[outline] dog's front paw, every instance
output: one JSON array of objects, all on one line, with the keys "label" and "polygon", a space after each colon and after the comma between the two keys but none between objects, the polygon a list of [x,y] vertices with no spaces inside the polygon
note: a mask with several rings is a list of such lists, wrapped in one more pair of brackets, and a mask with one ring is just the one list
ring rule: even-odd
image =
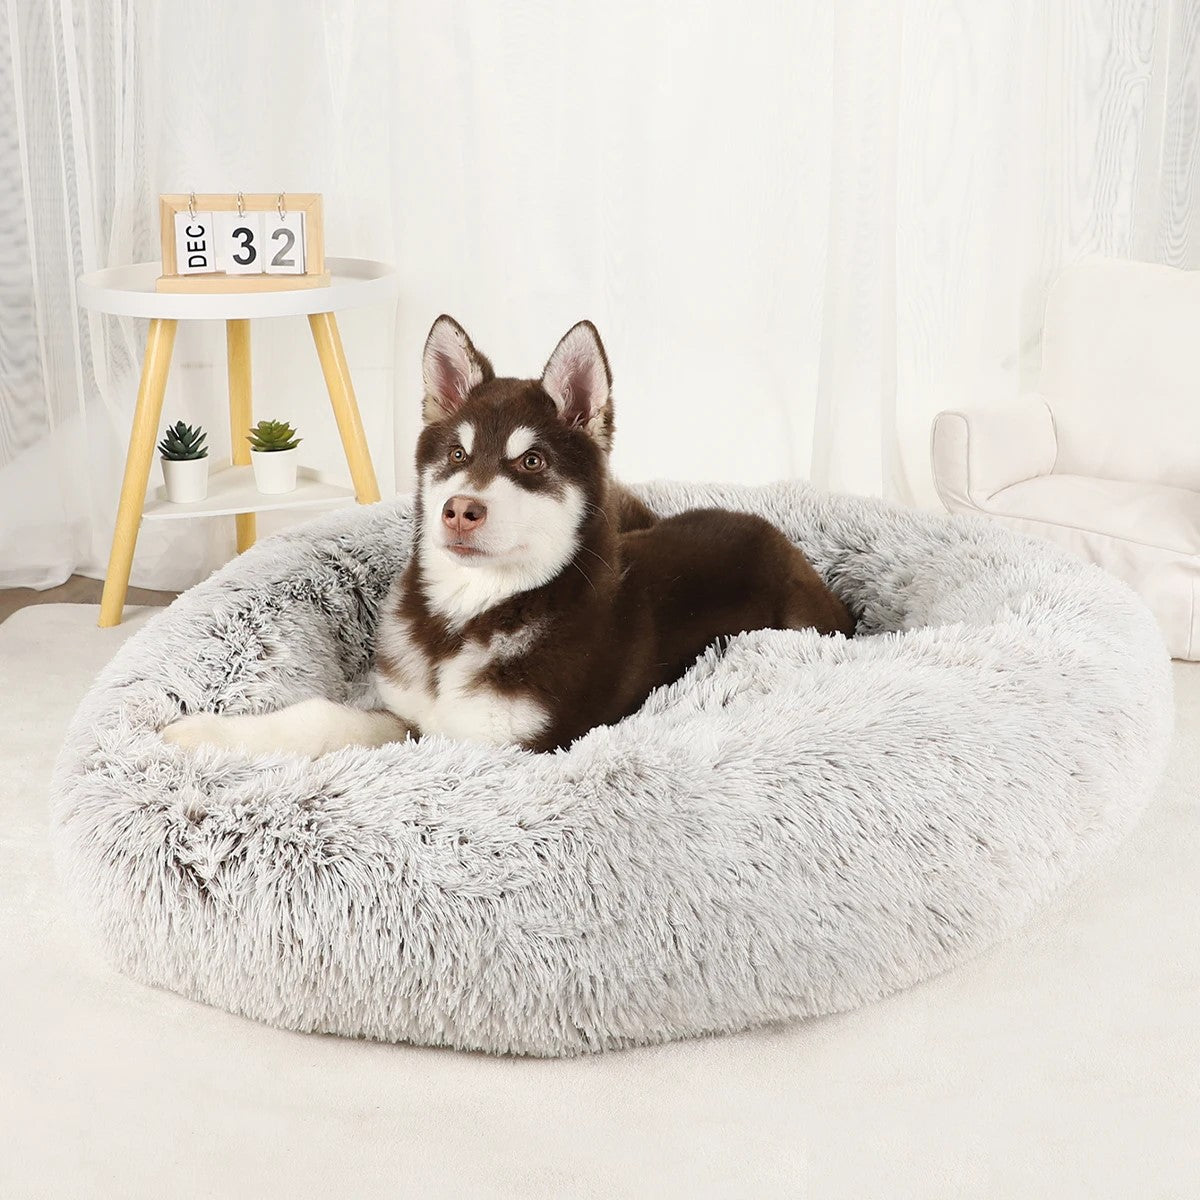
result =
[{"label": "dog's front paw", "polygon": [[237,744],[231,737],[231,718],[209,713],[202,713],[184,717],[165,728],[162,732],[163,741],[188,749],[194,749],[202,746],[225,747]]}]

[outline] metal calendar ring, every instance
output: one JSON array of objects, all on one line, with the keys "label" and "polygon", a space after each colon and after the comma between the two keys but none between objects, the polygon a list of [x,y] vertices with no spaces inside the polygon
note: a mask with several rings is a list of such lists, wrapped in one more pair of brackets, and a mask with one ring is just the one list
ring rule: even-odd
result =
[{"label": "metal calendar ring", "polygon": [[193,221],[196,217],[196,196],[194,190],[191,190],[189,194],[188,206],[189,216]]},{"label": "metal calendar ring", "polygon": [[244,197],[243,192],[239,190],[237,194],[237,213],[239,219],[243,219],[245,215],[244,206]]},{"label": "metal calendar ring", "polygon": [[281,191],[278,195],[277,202],[277,207],[278,213],[281,219],[286,217],[286,210],[284,200],[285,193]]}]

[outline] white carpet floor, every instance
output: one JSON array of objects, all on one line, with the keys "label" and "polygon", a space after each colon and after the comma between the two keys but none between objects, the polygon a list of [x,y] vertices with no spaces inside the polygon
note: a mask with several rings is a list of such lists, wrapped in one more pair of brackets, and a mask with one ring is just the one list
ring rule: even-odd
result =
[{"label": "white carpet floor", "polygon": [[1200,1197],[1200,820],[1196,785],[1200,763],[1200,666],[1176,666],[1178,732],[1170,775],[1145,821],[1114,857],[1015,940],[961,970],[854,1014],[731,1037],[570,1061],[520,1061],[285,1033],[132,983],[110,970],[61,906],[47,846],[47,782],[65,725],[93,675],[149,613],[133,609],[121,629],[98,631],[92,607],[52,605],[24,609],[0,626],[0,1198],[137,1198],[478,1197],[808,1197],[830,1200],[1007,1198],[1148,1200]]}]

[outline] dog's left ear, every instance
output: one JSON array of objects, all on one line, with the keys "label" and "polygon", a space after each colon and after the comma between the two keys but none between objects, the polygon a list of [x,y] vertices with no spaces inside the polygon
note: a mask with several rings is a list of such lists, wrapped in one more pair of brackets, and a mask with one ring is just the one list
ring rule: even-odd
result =
[{"label": "dog's left ear", "polygon": [[613,421],[611,398],[612,379],[606,354],[595,326],[585,319],[572,327],[562,338],[548,360],[541,380],[542,386],[554,403],[563,421],[571,426],[582,428],[606,450],[611,448]]}]

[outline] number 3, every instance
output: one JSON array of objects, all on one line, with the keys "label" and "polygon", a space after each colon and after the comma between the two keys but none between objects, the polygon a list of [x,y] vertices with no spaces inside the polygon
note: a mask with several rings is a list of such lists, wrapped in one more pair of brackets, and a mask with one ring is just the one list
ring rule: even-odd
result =
[{"label": "number 3", "polygon": [[254,237],[253,232],[249,227],[242,226],[232,230],[232,236],[241,240],[241,253],[232,254],[233,261],[243,266],[249,266],[257,259],[257,251],[253,243]]},{"label": "number 3", "polygon": [[263,254],[261,248],[263,237],[262,215],[251,212],[237,213],[229,212],[220,214],[219,254],[218,259],[220,268],[228,274],[238,276],[260,274],[263,269]]}]

